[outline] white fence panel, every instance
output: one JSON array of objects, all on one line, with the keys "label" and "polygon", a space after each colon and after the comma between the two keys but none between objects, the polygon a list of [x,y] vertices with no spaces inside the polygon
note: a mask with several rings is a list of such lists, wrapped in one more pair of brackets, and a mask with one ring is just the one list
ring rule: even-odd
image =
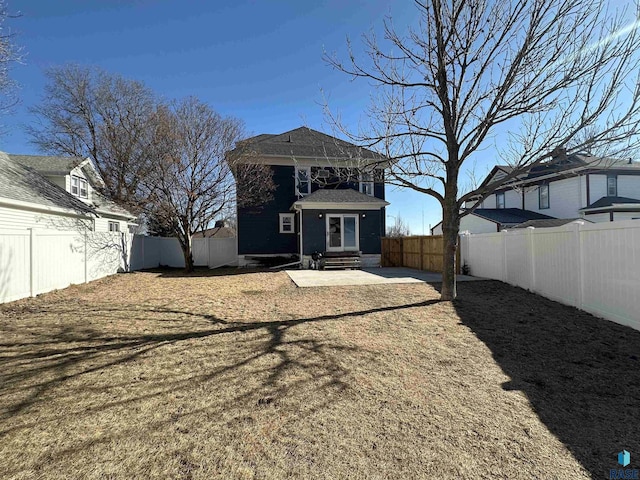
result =
[{"label": "white fence panel", "polygon": [[216,268],[229,265],[237,264],[237,239],[233,237],[231,238],[208,238],[208,264],[210,268]]},{"label": "white fence panel", "polygon": [[34,230],[34,294],[38,294],[61,288],[65,288],[72,284],[84,283],[85,277],[84,234],[79,232],[67,232],[52,230]]},{"label": "white fence panel", "polygon": [[30,231],[26,230],[20,231],[3,231],[0,235],[0,303],[11,301],[30,296]]},{"label": "white fence panel", "polygon": [[525,288],[557,301],[583,309],[597,315],[640,330],[640,221],[635,220],[600,224],[573,223],[562,227],[554,228],[514,230],[499,233],[468,235],[462,237],[462,261],[468,265],[472,275],[500,280]]},{"label": "white fence panel", "polygon": [[195,266],[209,266],[209,257],[208,238],[193,238],[192,241],[192,253],[194,261]]}]

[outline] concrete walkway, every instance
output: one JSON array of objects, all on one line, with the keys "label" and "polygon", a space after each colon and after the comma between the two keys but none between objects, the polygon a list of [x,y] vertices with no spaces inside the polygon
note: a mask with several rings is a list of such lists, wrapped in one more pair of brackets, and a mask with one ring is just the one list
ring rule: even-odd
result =
[{"label": "concrete walkway", "polygon": [[[359,270],[287,270],[286,272],[295,284],[300,287],[343,286],[409,283],[442,283],[442,277],[440,273],[423,271],[406,268],[388,268],[371,268]],[[476,281],[483,279],[469,276],[457,275],[457,281]]]}]

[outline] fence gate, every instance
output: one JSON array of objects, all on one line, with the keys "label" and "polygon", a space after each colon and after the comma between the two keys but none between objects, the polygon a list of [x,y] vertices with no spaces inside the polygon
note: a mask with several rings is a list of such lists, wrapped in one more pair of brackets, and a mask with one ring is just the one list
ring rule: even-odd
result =
[{"label": "fence gate", "polygon": [[230,238],[193,238],[192,249],[195,266],[207,266],[210,268],[216,268],[237,263],[237,248],[236,237]]}]

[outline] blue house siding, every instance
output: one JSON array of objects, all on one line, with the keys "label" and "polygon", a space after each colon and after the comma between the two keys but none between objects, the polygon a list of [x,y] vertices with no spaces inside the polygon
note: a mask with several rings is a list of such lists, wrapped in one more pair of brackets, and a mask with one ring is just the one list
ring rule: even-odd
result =
[{"label": "blue house siding", "polygon": [[[360,251],[364,254],[381,254],[381,242],[380,237],[383,236],[383,210],[304,210],[303,219],[303,243],[304,255],[312,255],[315,251],[324,252],[326,249],[326,215],[331,213],[338,214],[358,214],[359,228],[359,241]],[[322,218],[318,217],[322,213]]]},{"label": "blue house siding", "polygon": [[[298,234],[286,233],[279,233],[279,213],[290,213],[291,206],[297,198],[295,194],[294,171],[294,166],[272,166],[273,178],[276,187],[272,200],[260,206],[244,207],[238,207],[237,218],[238,255],[255,254],[288,254],[299,253]],[[238,185],[239,190],[243,187]]]}]

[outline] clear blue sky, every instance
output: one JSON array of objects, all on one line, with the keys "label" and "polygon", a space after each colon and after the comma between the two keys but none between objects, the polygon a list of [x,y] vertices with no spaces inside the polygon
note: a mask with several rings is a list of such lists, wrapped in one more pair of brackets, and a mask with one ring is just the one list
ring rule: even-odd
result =
[{"label": "clear blue sky", "polygon": [[[360,47],[360,35],[373,28],[380,29],[384,15],[392,13],[398,27],[414,20],[416,11],[411,2],[395,2],[388,0],[264,1],[126,0],[54,0],[8,0],[9,11],[23,15],[5,24],[16,34],[15,43],[24,48],[24,64],[15,66],[10,75],[19,83],[20,106],[1,120],[6,132],[0,139],[0,150],[12,153],[39,153],[30,143],[23,127],[34,120],[27,110],[42,98],[45,81],[43,69],[69,62],[98,66],[110,72],[142,81],[168,100],[194,94],[222,114],[235,116],[245,121],[249,133],[279,133],[304,125],[330,133],[331,129],[322,113],[323,90],[332,108],[339,110],[348,125],[356,126],[368,103],[370,91],[366,83],[350,81],[348,77],[331,69],[322,60],[322,50],[344,52],[347,34]],[[409,222],[413,234],[420,234],[441,219],[440,205],[430,197],[412,191],[387,188],[389,223],[399,214]]]}]

